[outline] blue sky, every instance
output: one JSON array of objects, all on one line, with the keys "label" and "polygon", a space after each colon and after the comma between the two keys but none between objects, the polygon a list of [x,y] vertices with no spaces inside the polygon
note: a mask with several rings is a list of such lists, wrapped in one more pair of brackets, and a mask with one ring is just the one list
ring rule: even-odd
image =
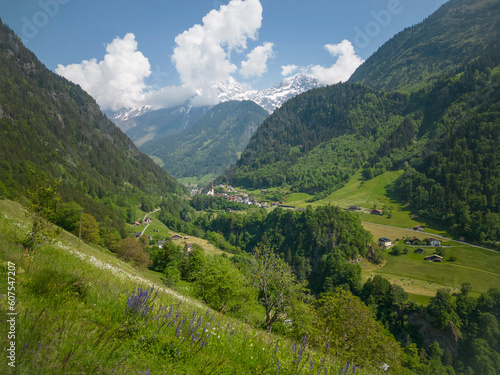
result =
[{"label": "blue sky", "polygon": [[269,87],[287,75],[302,72],[314,75],[327,85],[347,78],[356,67],[386,41],[404,28],[420,22],[447,1],[443,0],[313,0],[306,1],[284,0],[142,0],[1,0],[0,9],[2,20],[13,29],[48,68],[79,84],[93,95],[104,109],[114,109],[141,104],[150,104],[158,107],[173,105],[195,93],[206,102],[214,101],[209,85],[211,81],[231,77],[253,88]]}]

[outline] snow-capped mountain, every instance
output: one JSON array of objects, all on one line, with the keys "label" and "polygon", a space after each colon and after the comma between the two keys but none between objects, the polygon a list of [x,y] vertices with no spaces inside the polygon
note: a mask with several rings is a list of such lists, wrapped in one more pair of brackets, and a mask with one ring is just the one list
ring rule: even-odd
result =
[{"label": "snow-capped mountain", "polygon": [[233,78],[225,82],[218,82],[213,86],[217,89],[219,98],[221,102],[232,100],[249,100],[253,101],[271,113],[289,99],[301,93],[316,87],[320,87],[318,80],[311,76],[300,73],[286,78],[269,88],[261,90],[250,90]]},{"label": "snow-capped mountain", "polygon": [[[186,104],[181,106],[156,110],[147,105],[107,113],[108,117],[140,147],[151,140],[178,133],[200,119],[212,107],[192,107],[188,101]],[[225,102],[233,100],[240,101],[250,100],[264,108],[267,112],[271,113],[289,99],[303,92],[321,86],[315,78],[305,74],[298,74],[286,78],[271,87],[261,90],[250,89],[233,78],[223,82],[215,82],[214,87],[217,91],[220,102]]]},{"label": "snow-capped mountain", "polygon": [[[237,101],[249,100],[253,101],[271,113],[289,99],[305,91],[321,86],[316,78],[305,74],[300,73],[284,79],[271,87],[261,90],[250,89],[231,77],[228,81],[214,83],[214,87],[217,91],[220,102],[224,102],[232,100],[239,100]],[[117,112],[108,112],[108,115],[122,130],[126,131],[132,127],[133,119],[141,116],[154,110],[151,106],[146,105],[137,107],[129,109],[123,109]]]}]

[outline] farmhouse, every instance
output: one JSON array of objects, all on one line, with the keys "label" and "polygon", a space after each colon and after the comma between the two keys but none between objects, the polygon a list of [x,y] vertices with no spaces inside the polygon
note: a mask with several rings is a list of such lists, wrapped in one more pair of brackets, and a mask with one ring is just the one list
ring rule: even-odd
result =
[{"label": "farmhouse", "polygon": [[179,240],[183,238],[183,237],[177,234],[170,237],[172,238],[170,239],[175,240]]},{"label": "farmhouse", "polygon": [[377,209],[375,209],[371,211],[371,214],[375,215],[379,215],[379,216],[383,214],[383,210]]},{"label": "farmhouse", "polygon": [[166,241],[162,240],[157,242],[157,246],[161,249],[162,249]]},{"label": "farmhouse", "polygon": [[188,243],[187,245],[186,243],[186,250],[187,252],[191,252],[192,250],[193,245],[192,243]]},{"label": "farmhouse", "polygon": [[136,238],[139,238],[140,237],[142,233],[141,232],[137,232],[134,234]]},{"label": "farmhouse", "polygon": [[152,219],[149,217],[148,217],[143,221],[146,223],[152,223]]},{"label": "farmhouse", "polygon": [[414,251],[416,254],[423,254],[424,252],[425,251],[421,248],[419,248]]},{"label": "farmhouse", "polygon": [[380,246],[385,249],[386,249],[393,245],[392,244],[391,240],[385,237],[380,237],[378,241],[379,245]]},{"label": "farmhouse", "polygon": [[418,231],[424,231],[425,229],[425,227],[421,225],[418,225],[414,227],[413,230]]},{"label": "farmhouse", "polygon": [[428,256],[424,258],[425,260],[433,262],[442,262],[443,259],[444,258],[436,254],[434,254],[429,256]]},{"label": "farmhouse", "polygon": [[429,241],[429,245],[432,246],[440,246],[441,244],[442,243],[438,240],[433,238],[430,238]]},{"label": "farmhouse", "polygon": [[349,210],[361,210],[360,206],[352,205],[349,207]]}]

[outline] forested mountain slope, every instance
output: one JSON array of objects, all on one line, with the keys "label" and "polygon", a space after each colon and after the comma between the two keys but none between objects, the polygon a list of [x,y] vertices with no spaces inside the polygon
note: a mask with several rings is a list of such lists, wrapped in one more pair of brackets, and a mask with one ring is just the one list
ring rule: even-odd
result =
[{"label": "forested mountain slope", "polygon": [[208,174],[215,176],[222,174],[232,164],[237,161],[240,153],[244,149],[252,135],[268,114],[263,108],[251,101],[228,101],[220,104],[211,109],[206,115],[194,124],[180,133],[155,140],[142,147],[147,154],[155,156],[162,160],[165,169],[175,177],[196,177],[200,178]]},{"label": "forested mountain slope", "polygon": [[387,134],[403,120],[402,114],[408,102],[408,97],[401,94],[383,94],[359,84],[339,84],[332,86],[311,90],[290,100],[266,119],[253,136],[238,162],[226,173],[224,180],[233,184],[251,187],[277,186],[285,184],[295,185],[299,190],[314,193],[340,186],[356,170],[363,164],[376,147],[377,141]]},{"label": "forested mountain slope", "polygon": [[75,201],[100,222],[106,222],[112,227],[122,229],[127,209],[150,195],[160,196],[183,191],[179,184],[148,157],[139,151],[128,137],[103,115],[95,101],[78,86],[52,73],[28,50],[23,46],[20,39],[6,26],[0,22],[0,126],[2,133],[0,140],[0,196],[17,199],[22,195],[31,171],[48,179],[60,181],[60,188],[64,202]]},{"label": "forested mountain slope", "polygon": [[491,45],[498,42],[500,26],[500,3],[496,0],[450,0],[420,24],[407,28],[396,35],[383,45],[359,67],[351,77],[349,81],[364,83],[374,88],[387,91],[400,90],[410,90],[423,87],[428,83],[434,81],[444,74],[450,73],[475,59],[489,49]]},{"label": "forested mountain slope", "polygon": [[[500,226],[498,195],[499,174],[498,145],[500,141],[498,126],[499,120],[500,52],[497,39],[491,39],[492,30],[486,34],[486,29],[494,20],[498,6],[489,1],[471,2],[456,0],[449,3],[421,24],[404,32],[410,34],[420,29],[422,48],[432,47],[436,40],[452,44],[456,34],[437,28],[439,22],[455,24],[454,17],[467,18],[468,22],[457,26],[459,35],[477,36],[479,50],[465,48],[468,52],[458,56],[450,49],[446,53],[453,62],[436,70],[434,78],[418,89],[414,85],[412,93],[378,91],[360,83],[344,83],[309,91],[290,100],[268,118],[257,131],[239,160],[220,181],[253,188],[279,186],[295,192],[306,192],[320,198],[341,187],[350,176],[363,165],[363,177],[368,179],[390,170],[407,170],[394,186],[394,192],[416,213],[469,240],[495,246],[499,238]],[[401,88],[408,84],[407,78],[425,76],[420,67],[432,67],[426,55],[413,55],[415,60],[407,66],[390,68],[394,57],[390,52],[373,61],[374,77],[392,76],[394,87]],[[401,56],[414,49],[414,42],[399,46]],[[494,19],[483,22],[482,14],[488,14]],[[388,45],[399,40],[399,33]],[[401,86],[396,84],[401,76]]]}]

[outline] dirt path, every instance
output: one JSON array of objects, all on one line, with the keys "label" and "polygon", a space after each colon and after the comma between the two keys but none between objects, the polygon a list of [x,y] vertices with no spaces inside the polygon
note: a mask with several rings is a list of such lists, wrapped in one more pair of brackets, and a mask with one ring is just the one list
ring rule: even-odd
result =
[{"label": "dirt path", "polygon": [[[144,222],[146,220],[147,216],[151,214],[160,210],[162,208],[158,208],[154,210],[145,214],[143,221]],[[149,226],[150,224],[148,223],[141,233],[140,237],[142,237],[144,234],[146,230]]]}]

